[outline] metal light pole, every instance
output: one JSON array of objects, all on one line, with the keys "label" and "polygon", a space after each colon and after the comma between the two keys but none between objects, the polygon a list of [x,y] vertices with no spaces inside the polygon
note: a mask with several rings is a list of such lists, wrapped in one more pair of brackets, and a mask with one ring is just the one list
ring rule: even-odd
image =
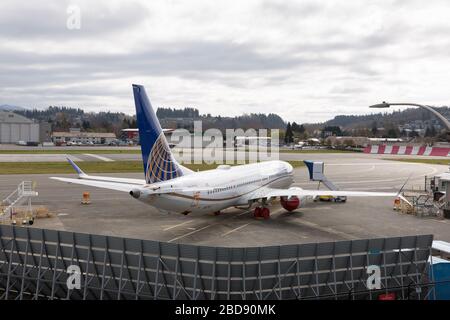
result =
[{"label": "metal light pole", "polygon": [[388,108],[391,106],[415,106],[423,108],[429,111],[435,115],[444,125],[447,129],[447,131],[450,131],[450,122],[442,115],[433,108],[429,106],[412,103],[391,103],[383,102],[383,103],[370,106],[370,108]]}]

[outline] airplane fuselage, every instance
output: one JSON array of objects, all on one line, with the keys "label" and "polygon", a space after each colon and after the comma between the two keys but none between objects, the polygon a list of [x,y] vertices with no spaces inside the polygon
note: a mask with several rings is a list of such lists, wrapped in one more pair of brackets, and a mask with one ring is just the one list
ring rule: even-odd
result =
[{"label": "airplane fuselage", "polygon": [[161,211],[187,214],[219,211],[232,206],[241,206],[250,205],[247,196],[261,188],[267,187],[274,188],[288,188],[293,182],[293,168],[289,163],[282,161],[269,161],[267,162],[257,163],[235,166],[219,166],[217,169],[198,172],[167,181],[146,185],[143,189],[156,190],[162,192],[157,194],[148,194],[142,193],[137,199],[156,208]]}]

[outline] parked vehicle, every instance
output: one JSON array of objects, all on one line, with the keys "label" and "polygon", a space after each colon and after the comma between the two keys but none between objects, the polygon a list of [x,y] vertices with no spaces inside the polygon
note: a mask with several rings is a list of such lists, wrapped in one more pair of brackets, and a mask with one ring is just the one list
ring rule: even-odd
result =
[{"label": "parked vehicle", "polygon": [[21,146],[25,146],[28,144],[24,141],[21,140],[17,142],[17,145]]}]

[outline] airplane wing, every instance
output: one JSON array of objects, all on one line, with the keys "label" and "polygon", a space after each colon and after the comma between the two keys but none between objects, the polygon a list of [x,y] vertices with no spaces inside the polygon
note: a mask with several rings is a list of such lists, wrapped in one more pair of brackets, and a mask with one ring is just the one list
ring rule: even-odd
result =
[{"label": "airplane wing", "polygon": [[113,177],[97,176],[92,176],[85,173],[69,158],[67,158],[68,161],[77,173],[79,179],[56,177],[50,177],[50,179],[71,183],[101,188],[119,191],[125,192],[129,192],[134,189],[138,188],[146,184],[145,180],[124,178]]},{"label": "airplane wing", "polygon": [[149,195],[165,194],[170,193],[182,191],[185,192],[190,192],[194,193],[202,191],[206,191],[209,189],[189,188],[176,188],[162,189],[156,186],[154,187],[144,187],[144,185],[138,186],[134,184],[130,184],[113,182],[98,181],[90,180],[67,178],[59,177],[50,177],[50,179],[56,180],[69,183],[77,184],[94,187],[125,192],[129,193],[131,191],[139,191]]},{"label": "airplane wing", "polygon": [[83,185],[101,188],[119,191],[125,192],[129,192],[137,187],[137,185],[135,184],[130,184],[114,182],[100,181],[91,180],[77,179],[70,178],[54,177],[50,177],[50,179],[66,182],[70,183]]},{"label": "airplane wing", "polygon": [[107,189],[125,192],[129,193],[131,191],[138,190],[147,194],[160,194],[181,191],[195,192],[202,191],[206,191],[207,189],[202,190],[197,188],[191,190],[189,189],[178,189],[174,188],[166,189],[161,189],[161,187],[156,185],[150,188],[146,183],[145,180],[113,177],[99,176],[92,176],[85,173],[69,158],[67,158],[68,161],[77,173],[79,177],[76,179],[72,178],[54,177],[50,177],[50,179],[56,180],[64,182]]},{"label": "airplane wing", "polygon": [[300,198],[310,196],[310,197],[321,196],[335,196],[364,197],[394,197],[398,196],[398,193],[392,192],[377,192],[355,191],[345,191],[323,190],[307,190],[297,187],[293,187],[289,189],[262,188],[256,191],[250,195],[248,200],[258,200],[264,198],[271,199],[269,198],[284,197],[291,197],[295,196]]},{"label": "airplane wing", "polygon": [[145,180],[143,179],[121,178],[117,177],[95,176],[89,175],[84,172],[68,157],[67,158],[67,159],[70,164],[77,173],[79,179],[86,180],[101,181],[105,182],[122,183],[140,186],[146,184]]}]

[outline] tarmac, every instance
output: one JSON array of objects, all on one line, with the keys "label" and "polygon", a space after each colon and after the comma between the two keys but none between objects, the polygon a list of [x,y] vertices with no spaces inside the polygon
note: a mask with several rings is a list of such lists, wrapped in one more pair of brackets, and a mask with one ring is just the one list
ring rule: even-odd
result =
[{"label": "tarmac", "polygon": [[[0,175],[0,198],[4,198],[23,180],[35,181],[39,197],[33,201],[33,205],[45,205],[54,214],[53,218],[37,219],[33,227],[73,231],[181,243],[235,247],[317,242],[424,234],[434,234],[436,239],[450,242],[450,220],[441,220],[434,218],[421,218],[393,211],[393,198],[371,198],[349,197],[347,203],[316,202],[309,201],[294,212],[287,212],[277,204],[271,207],[271,218],[267,220],[254,218],[251,210],[231,208],[224,211],[217,217],[213,214],[193,215],[162,214],[155,209],[134,199],[127,193],[63,183],[48,178],[53,175],[37,174],[33,175]],[[325,162],[325,175],[343,190],[388,191],[398,191],[409,177],[408,187],[418,187],[424,185],[425,176],[433,176],[448,170],[447,166],[400,162],[384,160],[380,156],[360,153],[340,154],[296,154],[290,153],[279,156],[285,160],[321,160]],[[306,188],[318,188],[317,183],[308,181],[307,169],[303,167],[295,170],[295,186]],[[139,160],[139,155],[131,154],[101,154],[102,157],[124,160],[129,156]],[[91,205],[81,205],[82,194],[85,190],[91,193]],[[107,174],[122,177],[142,178],[143,174],[137,173]],[[71,177],[76,175],[57,175]]]}]

